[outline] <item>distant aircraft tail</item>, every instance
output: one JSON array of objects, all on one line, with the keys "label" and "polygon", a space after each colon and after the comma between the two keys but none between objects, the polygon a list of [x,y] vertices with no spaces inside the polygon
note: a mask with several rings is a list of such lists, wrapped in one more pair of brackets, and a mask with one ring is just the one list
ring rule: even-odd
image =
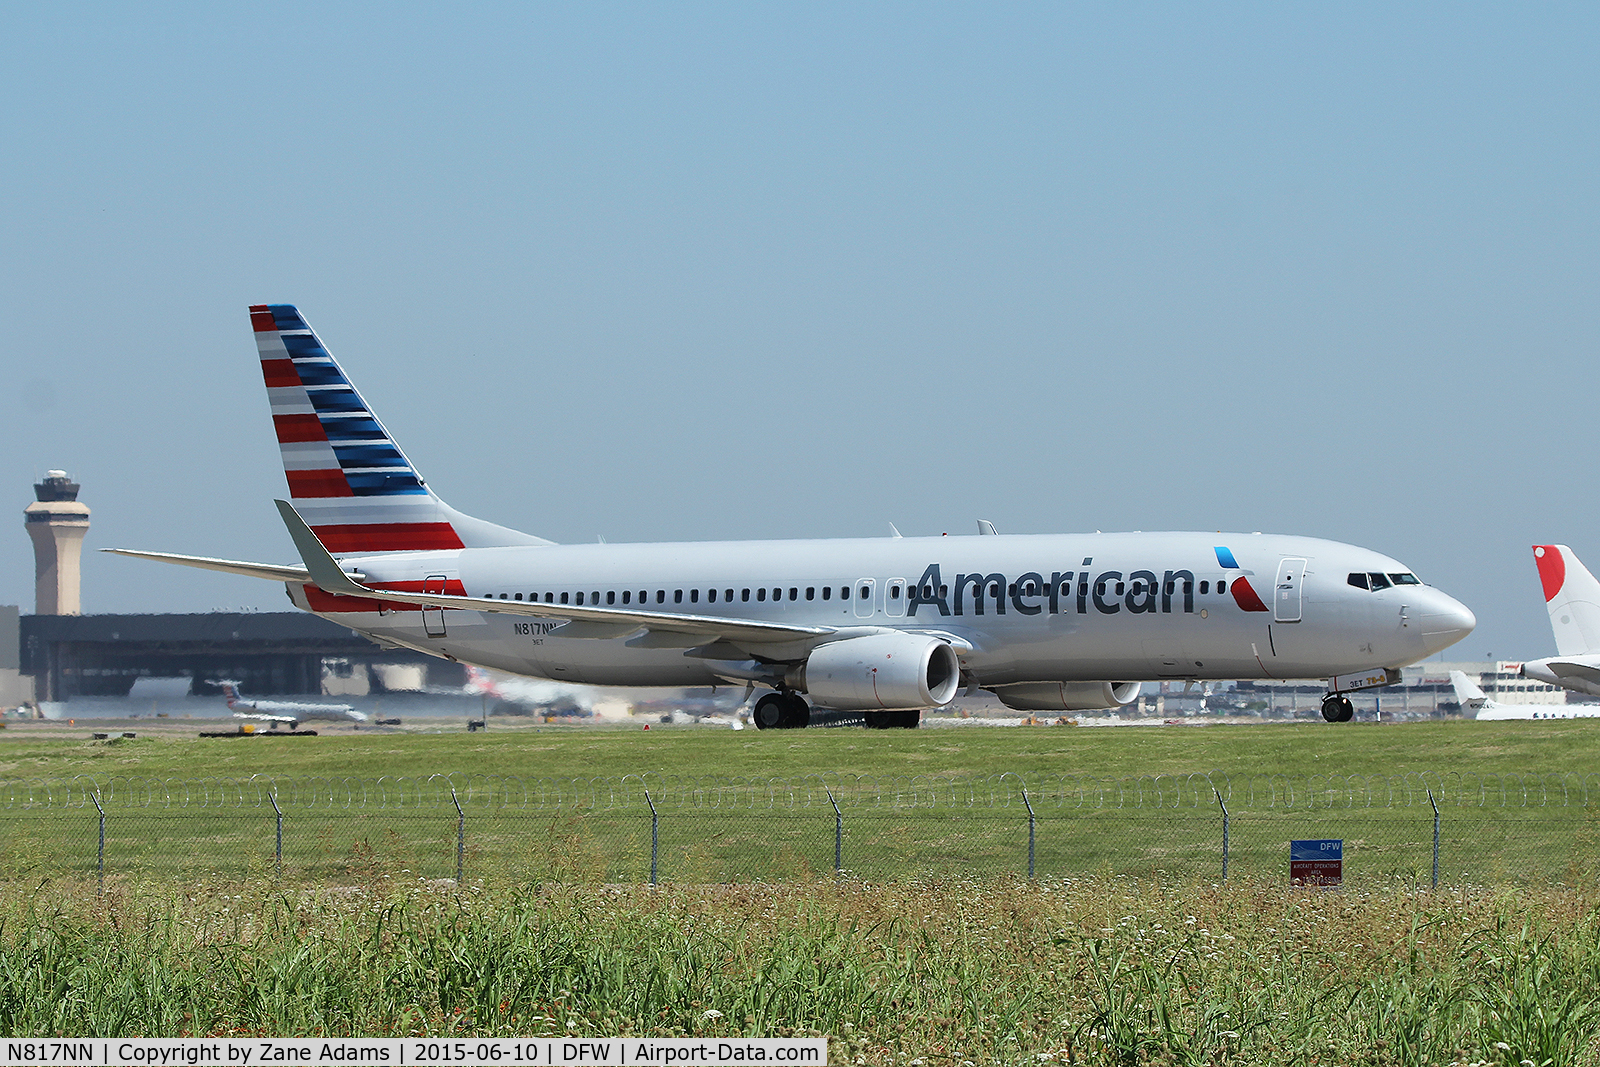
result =
[{"label": "distant aircraft tail", "polygon": [[1571,656],[1600,652],[1600,583],[1565,545],[1541,545],[1533,548],[1559,656]]},{"label": "distant aircraft tail", "polygon": [[1458,702],[1464,710],[1469,710],[1475,714],[1490,702],[1480,687],[1468,678],[1466,674],[1459,670],[1451,670],[1449,676]]},{"label": "distant aircraft tail", "polygon": [[226,699],[226,705],[231,711],[241,699],[236,683],[232,681],[220,681],[218,684],[222,692]]},{"label": "distant aircraft tail", "polygon": [[347,554],[546,544],[551,542],[455,512],[430,490],[293,305],[254,305],[250,313],[292,503],[330,553]]}]

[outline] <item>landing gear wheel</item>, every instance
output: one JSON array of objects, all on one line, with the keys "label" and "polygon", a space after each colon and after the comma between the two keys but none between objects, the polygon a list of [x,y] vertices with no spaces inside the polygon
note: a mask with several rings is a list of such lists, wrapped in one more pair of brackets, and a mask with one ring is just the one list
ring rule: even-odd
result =
[{"label": "landing gear wheel", "polygon": [[804,698],[794,692],[774,692],[764,696],[755,704],[751,717],[758,729],[797,729],[806,727],[810,720],[810,708]]},{"label": "landing gear wheel", "polygon": [[786,709],[785,694],[770,693],[763,696],[754,706],[751,717],[757,728],[761,730],[783,728],[785,725]]},{"label": "landing gear wheel", "polygon": [[1341,694],[1328,694],[1323,699],[1321,711],[1325,720],[1329,722],[1347,722],[1352,720],[1354,713],[1353,705],[1349,698]]},{"label": "landing gear wheel", "polygon": [[810,721],[810,707],[804,698],[795,693],[784,694],[784,704],[782,717],[779,726],[786,729],[799,729],[807,727]]}]

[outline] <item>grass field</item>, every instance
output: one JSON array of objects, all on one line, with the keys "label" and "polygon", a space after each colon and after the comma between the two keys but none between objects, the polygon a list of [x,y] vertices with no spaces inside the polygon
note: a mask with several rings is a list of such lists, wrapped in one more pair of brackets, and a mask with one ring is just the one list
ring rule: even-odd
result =
[{"label": "grass field", "polygon": [[1093,878],[1043,884],[1006,879],[879,884],[816,882],[666,889],[581,887],[464,892],[372,882],[331,891],[286,892],[265,882],[117,884],[103,897],[66,881],[0,897],[0,1030],[29,1036],[208,1035],[828,1035],[831,1063],[887,1064],[1286,1065],[1591,1064],[1600,1058],[1600,904],[1592,893],[1550,890],[1512,894],[1324,893],[1266,884],[1140,883]]},{"label": "grass field", "polygon": [[[1240,877],[1281,876],[1289,839],[1335,837],[1346,841],[1346,877],[1353,885],[1430,885],[1434,877],[1433,813],[1423,789],[1373,798],[1325,788],[1338,775],[1429,776],[1440,791],[1439,878],[1444,884],[1591,884],[1600,873],[1600,773],[1587,806],[1581,792],[1480,803],[1469,782],[1508,773],[1587,775],[1593,770],[1600,723],[1574,722],[1208,727],[933,729],[913,731],[818,730],[762,734],[708,729],[528,729],[480,734],[347,734],[297,740],[134,739],[111,742],[9,737],[0,746],[0,866],[15,876],[105,870],[115,875],[187,877],[277,870],[295,884],[348,881],[350,872],[381,869],[394,879],[463,877],[492,887],[537,882],[728,882],[816,876],[839,866],[859,878],[1125,875],[1199,878]],[[1233,780],[1225,856],[1222,813],[1207,780],[1086,795],[1062,784],[1060,775],[1118,778],[1217,771]],[[71,783],[42,804],[11,783],[40,779]],[[466,822],[459,826],[448,786],[423,781],[432,773],[452,774],[461,786]],[[104,848],[85,789],[101,788],[107,812]],[[561,781],[554,803],[527,786],[541,778]],[[1037,817],[1032,828],[1016,787],[1028,782]],[[284,810],[281,846],[268,792],[275,790]],[[831,799],[809,776],[828,775],[837,794]],[[253,775],[271,778],[273,787],[236,786]],[[1286,784],[1298,791],[1290,804],[1273,791]],[[708,787],[737,777],[747,784],[731,790]],[[654,784],[650,802],[641,795],[640,775]],[[747,783],[782,781],[774,791]],[[1305,790],[1321,782],[1321,800]]]},{"label": "grass field", "polygon": [[[1240,810],[1233,821],[1232,877],[1220,884],[1217,812],[1204,808],[1088,812],[1040,805],[1037,881],[1025,881],[1026,813],[1014,805],[974,811],[915,800],[911,810],[846,802],[845,877],[833,876],[833,809],[667,808],[659,827],[663,886],[647,887],[652,826],[646,808],[469,813],[459,887],[454,809],[289,809],[283,879],[274,878],[272,809],[221,809],[197,837],[191,807],[110,806],[104,896],[94,880],[95,812],[91,807],[6,812],[0,830],[0,1027],[13,1034],[738,1034],[827,1034],[833,1063],[944,1064],[1564,1064],[1600,1062],[1600,805],[1471,813],[1447,807],[1444,890],[1427,892],[1431,808]],[[143,738],[105,742],[0,732],[0,780],[362,777],[411,776],[803,778],[806,774],[1044,778],[1074,774],[1114,777],[1220,771],[1230,775],[1585,774],[1599,766],[1600,722],[1446,723],[1400,725],[842,730],[763,734],[705,729],[492,731],[487,734],[362,734],[276,742]],[[1347,837],[1347,887],[1338,893],[1285,886],[1283,842],[1318,835]]]},{"label": "grass field", "polygon": [[1236,775],[1261,772],[1303,777],[1314,774],[1366,774],[1600,771],[1600,720],[1526,722],[1306,723],[1189,728],[1125,727],[930,728],[912,731],[870,731],[854,728],[735,732],[708,728],[594,729],[559,727],[450,733],[337,733],[306,740],[215,740],[142,737],[108,742],[88,741],[88,728],[51,725],[58,738],[17,730],[0,731],[0,779],[126,775],[177,777],[274,775],[423,776],[433,773],[469,773],[548,777],[622,776],[628,774],[795,777],[808,774],[984,776],[1010,772],[1029,778],[1065,774],[1124,776],[1222,771]]}]

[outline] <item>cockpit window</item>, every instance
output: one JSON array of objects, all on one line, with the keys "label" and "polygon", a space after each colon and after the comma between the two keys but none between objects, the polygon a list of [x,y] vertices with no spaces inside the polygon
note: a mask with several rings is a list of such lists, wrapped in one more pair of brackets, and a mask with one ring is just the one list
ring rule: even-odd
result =
[{"label": "cockpit window", "polygon": [[1418,585],[1422,584],[1418,578],[1413,574],[1409,573],[1391,573],[1388,576],[1395,586],[1413,585]]},{"label": "cockpit window", "polygon": [[1369,572],[1368,576],[1371,590],[1378,590],[1390,588],[1392,584],[1387,576],[1382,573],[1376,572]]},{"label": "cockpit window", "polygon": [[1369,588],[1368,578],[1366,572],[1353,572],[1348,575],[1347,582],[1351,586],[1365,590]]}]

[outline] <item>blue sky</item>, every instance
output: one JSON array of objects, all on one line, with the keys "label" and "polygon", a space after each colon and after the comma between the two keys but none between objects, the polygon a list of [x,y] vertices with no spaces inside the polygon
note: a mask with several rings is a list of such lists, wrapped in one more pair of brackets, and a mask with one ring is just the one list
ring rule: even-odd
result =
[{"label": "blue sky", "polygon": [[[270,501],[284,490],[244,308],[258,302],[296,302],[436,489],[460,509],[562,541],[858,535],[971,531],[981,515],[1008,532],[1181,528],[1312,533],[1387,551],[1476,609],[1481,623],[1458,656],[1524,658],[1553,651],[1529,545],[1561,540],[1600,567],[1591,416],[1597,381],[1598,9],[1590,5],[1039,5],[541,5],[273,6],[39,5],[10,12],[0,48],[0,298],[7,425],[0,451],[16,509],[13,536],[0,539],[0,602],[32,606],[31,550],[19,514],[45,468],[72,471],[95,515],[87,547],[140,547],[276,561],[294,558]],[[280,587],[91,554],[84,567],[86,611],[285,608]]]}]

